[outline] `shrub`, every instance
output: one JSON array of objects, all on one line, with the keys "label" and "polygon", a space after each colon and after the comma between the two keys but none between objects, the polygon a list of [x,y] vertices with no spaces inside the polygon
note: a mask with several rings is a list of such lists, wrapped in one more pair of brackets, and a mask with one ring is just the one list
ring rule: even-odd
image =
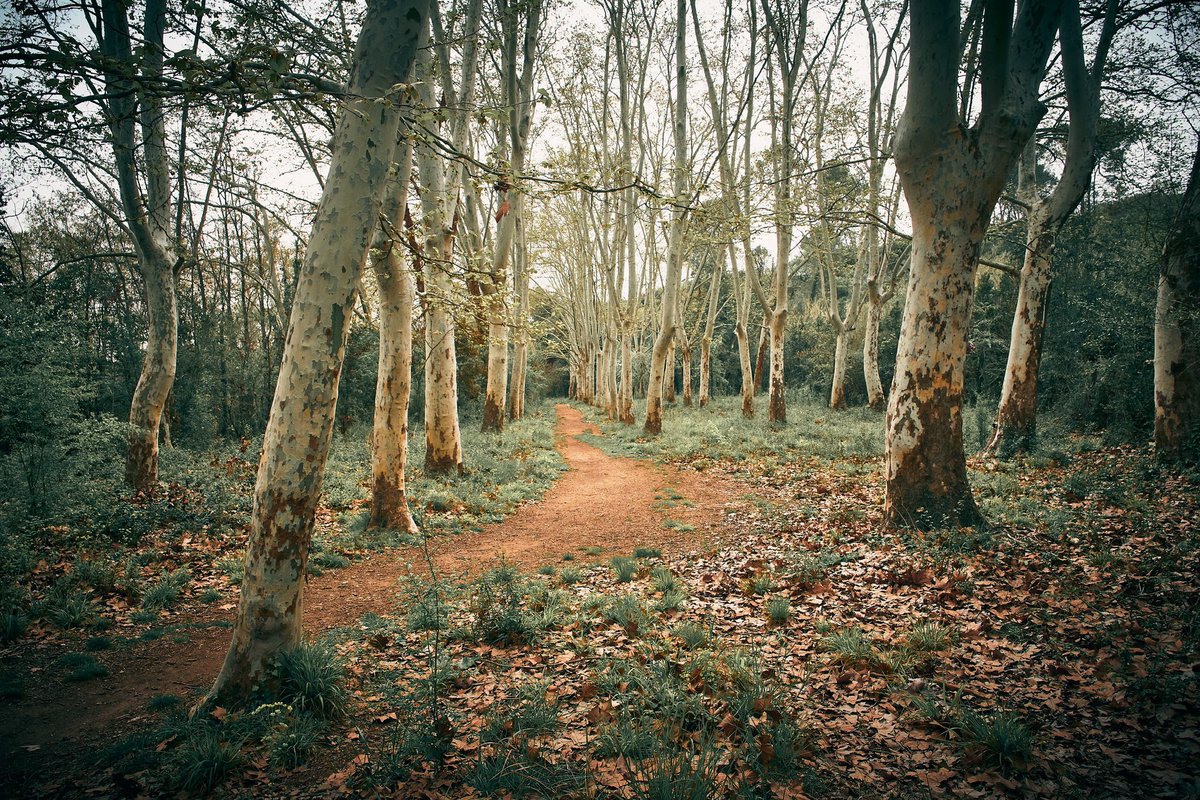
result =
[{"label": "shrub", "polygon": [[673,572],[665,567],[656,567],[651,571],[651,576],[656,590],[665,594],[676,590],[679,588],[677,579]]},{"label": "shrub", "polygon": [[0,613],[0,643],[6,643],[17,640],[24,634],[29,622],[28,617],[17,609],[8,609]]},{"label": "shrub", "polygon": [[664,593],[653,605],[653,609],[660,612],[667,611],[674,611],[680,609],[685,605],[687,598],[687,594],[683,591],[679,589],[673,589]]},{"label": "shrub", "polygon": [[870,667],[879,663],[879,655],[871,641],[860,628],[852,627],[828,633],[819,640],[820,649],[831,654],[834,660],[848,666]]},{"label": "shrub", "polygon": [[942,651],[952,646],[956,638],[954,629],[935,621],[923,621],[914,626],[905,639],[905,646],[912,651],[925,653]]},{"label": "shrub", "polygon": [[181,598],[183,591],[190,582],[190,572],[184,567],[171,572],[164,571],[159,579],[150,585],[142,595],[142,608],[147,611],[160,611],[172,608]]},{"label": "shrub", "polygon": [[963,709],[956,726],[962,745],[983,762],[1003,770],[1013,769],[1024,770],[1027,766],[1032,753],[1033,735],[1020,717],[1011,713],[980,714],[970,709]]},{"label": "shrub", "polygon": [[150,698],[147,704],[147,709],[152,712],[168,711],[179,707],[182,703],[182,699],[176,695],[170,694],[159,694]]},{"label": "shrub", "polygon": [[650,547],[639,547],[634,550],[633,556],[638,559],[642,559],[657,558],[661,557],[662,553],[661,549]]},{"label": "shrub", "polygon": [[577,583],[581,579],[582,575],[581,571],[577,568],[571,567],[565,567],[559,574],[559,578],[562,584],[567,585],[571,585]]},{"label": "shrub", "polygon": [[71,671],[64,676],[64,680],[73,682],[84,681],[109,675],[107,668],[98,662],[94,656],[84,653],[66,654],[58,659],[58,665]]}]

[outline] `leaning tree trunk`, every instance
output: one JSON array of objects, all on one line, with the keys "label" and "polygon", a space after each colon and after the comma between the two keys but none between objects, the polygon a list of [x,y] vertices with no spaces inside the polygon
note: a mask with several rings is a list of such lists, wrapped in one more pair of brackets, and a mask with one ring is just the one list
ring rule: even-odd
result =
[{"label": "leaning tree trunk", "polygon": [[1176,224],[1164,250],[1159,281],[1155,319],[1155,425],[1154,438],[1158,457],[1166,461],[1180,460],[1194,462],[1200,459],[1200,149],[1198,149]]},{"label": "leaning tree trunk", "polygon": [[399,114],[394,101],[385,100],[408,75],[428,21],[428,0],[377,0],[369,5],[359,36],[346,104],[331,144],[331,163],[299,276],[283,357],[258,469],[241,600],[229,652],[204,704],[243,705],[269,673],[274,655],[301,643],[304,576],[325,464],[330,445],[339,378],[359,282],[368,253],[397,140]]},{"label": "leaning tree trunk", "polygon": [[1017,302],[1011,332],[1009,354],[994,431],[986,449],[1002,456],[1031,449],[1036,438],[1037,387],[1056,234],[1059,226],[1048,214],[1048,205],[1043,201],[1037,201],[1029,214],[1025,256],[1021,272]]},{"label": "leaning tree trunk", "polygon": [[710,392],[711,372],[711,347],[712,341],[711,336],[705,336],[701,339],[700,347],[699,381],[698,404],[702,409],[707,406],[711,398]]},{"label": "leaning tree trunk", "polygon": [[371,446],[372,454],[372,486],[369,525],[417,534],[418,530],[408,505],[405,474],[407,459],[412,356],[412,306],[414,297],[412,277],[401,255],[397,231],[402,227],[412,163],[412,146],[409,142],[401,148],[398,176],[392,185],[384,215],[389,223],[386,229],[381,224],[373,250],[371,264],[378,284],[380,322],[378,368]]}]

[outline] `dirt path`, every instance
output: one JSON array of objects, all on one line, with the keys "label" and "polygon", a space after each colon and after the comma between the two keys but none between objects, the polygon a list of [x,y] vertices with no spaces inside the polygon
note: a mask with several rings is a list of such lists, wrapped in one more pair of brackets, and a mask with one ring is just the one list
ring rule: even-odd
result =
[{"label": "dirt path", "polygon": [[[476,575],[502,558],[525,569],[558,562],[569,551],[582,563],[630,553],[637,547],[657,547],[672,553],[696,550],[721,531],[735,491],[713,479],[639,461],[612,457],[576,438],[589,427],[578,410],[566,405],[558,405],[556,439],[569,468],[541,501],[522,508],[505,521],[479,531],[435,540],[431,551],[438,570],[447,575]],[[9,762],[0,773],[37,776],[40,784],[85,749],[113,741],[150,718],[146,701],[158,694],[192,695],[211,684],[220,667],[230,635],[226,627],[193,627],[184,642],[169,637],[96,654],[111,674],[82,684],[64,683],[42,671],[28,676],[24,698],[0,703],[0,760]],[[425,572],[419,550],[402,549],[371,557],[309,581],[305,595],[305,627],[313,634],[353,622],[367,612],[387,613],[395,608],[398,580],[412,571]],[[663,525],[668,518],[695,528],[686,533]],[[199,622],[232,621],[232,610]],[[583,547],[603,548],[599,555],[583,554]]]}]

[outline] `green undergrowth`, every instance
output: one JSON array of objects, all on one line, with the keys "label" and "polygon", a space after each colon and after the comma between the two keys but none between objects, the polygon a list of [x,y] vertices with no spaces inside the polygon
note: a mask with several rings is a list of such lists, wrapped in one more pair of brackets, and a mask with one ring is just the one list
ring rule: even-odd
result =
[{"label": "green undergrowth", "polygon": [[705,408],[666,405],[664,409],[662,434],[649,439],[643,435],[644,401],[634,401],[635,425],[626,425],[608,420],[599,409],[575,402],[588,420],[602,428],[603,436],[583,435],[587,441],[614,455],[666,460],[700,461],[699,467],[707,461],[740,461],[750,458],[784,461],[799,455],[815,455],[828,460],[875,458],[883,453],[882,415],[869,409],[857,408],[834,412],[808,392],[794,391],[787,394],[788,423],[772,427],[766,420],[765,399],[757,399],[757,418],[748,420],[742,416],[740,397],[717,397]]},{"label": "green undergrowth", "polygon": [[[126,638],[161,638],[160,617],[183,612],[191,605],[233,601],[244,574],[246,538],[260,441],[247,439],[204,451],[164,447],[160,461],[161,490],[151,497],[135,500],[115,494],[91,507],[90,514],[43,530],[30,523],[0,529],[0,646],[24,639],[32,626],[85,634],[123,623]],[[423,436],[413,435],[409,460],[409,499],[424,532],[435,534],[471,530],[502,520],[524,503],[542,496],[566,467],[554,444],[555,410],[547,404],[534,407],[499,435],[481,433],[475,421],[463,420],[465,467],[463,474],[436,478],[422,474]],[[367,485],[370,465],[365,428],[335,437],[327,467],[321,503],[337,517],[332,526],[319,517],[307,564],[310,576],[345,567],[367,552],[390,546],[419,544],[421,539],[395,531],[366,529]]]}]

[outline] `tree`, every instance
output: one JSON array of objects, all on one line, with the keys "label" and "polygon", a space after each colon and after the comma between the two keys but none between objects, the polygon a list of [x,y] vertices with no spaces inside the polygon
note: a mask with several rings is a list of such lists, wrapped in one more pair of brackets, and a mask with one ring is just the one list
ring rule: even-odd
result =
[{"label": "tree", "polygon": [[398,169],[387,190],[380,217],[381,222],[371,251],[371,266],[379,289],[379,347],[375,405],[371,441],[372,469],[370,525],[413,533],[418,530],[408,505],[405,472],[407,461],[412,358],[412,317],[414,297],[413,280],[402,254],[407,199],[412,170],[413,148],[411,131],[402,131],[405,141],[399,145]]},{"label": "tree", "polygon": [[[507,174],[496,183],[501,197],[497,215],[497,228],[488,286],[484,291],[490,297],[487,376],[482,423],[482,430],[497,432],[503,430],[507,392],[509,327],[505,305],[501,300],[506,292],[508,266],[517,242],[517,231],[524,212],[525,200],[523,190],[516,185],[523,170],[531,132],[534,112],[533,73],[541,25],[542,0],[531,0],[524,7],[524,25],[518,25],[518,6],[508,0],[500,0],[501,29],[503,38],[502,69],[502,99],[507,108],[508,160]],[[518,29],[521,29],[522,46],[518,48]],[[518,72],[518,50],[522,55]]]},{"label": "tree", "polygon": [[[784,367],[784,343],[788,310],[788,271],[793,238],[792,184],[795,159],[793,129],[801,67],[804,62],[804,45],[808,24],[808,8],[805,0],[796,9],[779,2],[772,6],[772,0],[762,0],[767,37],[771,45],[778,70],[779,94],[770,92],[773,163],[775,248],[774,295],[770,304],[758,283],[756,271],[748,268],[747,273],[763,308],[770,337],[770,376],[767,420],[774,425],[786,422]],[[768,68],[768,78],[774,82],[774,69]]]},{"label": "tree", "polygon": [[1025,151],[1031,156],[1022,162],[1023,201],[1028,202],[1026,244],[1003,387],[993,435],[986,449],[1003,455],[1031,448],[1036,433],[1037,385],[1055,245],[1058,233],[1089,187],[1097,156],[1097,131],[1100,113],[1100,95],[1106,57],[1116,29],[1117,0],[1108,0],[1102,28],[1090,70],[1085,63],[1083,37],[1078,5],[1065,4],[1060,35],[1062,64],[1070,119],[1064,170],[1052,193],[1044,197],[1036,193],[1037,152],[1032,146]]},{"label": "tree", "polygon": [[[1065,2],[1076,0],[1024,0],[1014,13],[1015,0],[993,0],[973,5],[962,31],[957,0],[913,0],[910,18],[911,53],[906,106],[896,136],[895,160],[913,223],[911,266],[886,425],[885,452],[885,516],[888,522],[921,526],[975,524],[982,521],[968,483],[962,433],[963,372],[974,282],[980,245],[1005,182],[1045,110],[1039,100],[1039,88]],[[946,43],[961,40],[968,50],[963,87],[959,87],[960,53]],[[976,83],[979,89],[979,115],[968,125]]]},{"label": "tree", "polygon": [[298,280],[284,353],[258,471],[241,599],[231,643],[221,670],[204,703],[242,704],[267,672],[274,654],[300,644],[302,631],[303,584],[316,507],[331,439],[338,384],[353,310],[396,147],[400,117],[394,93],[409,73],[428,26],[428,0],[375,0],[369,6],[358,39],[345,107],[334,135],[331,162]]},{"label": "tree", "polygon": [[[425,130],[416,147],[424,241],[420,256],[424,273],[425,343],[426,347],[424,412],[426,443],[424,469],[433,474],[462,470],[463,458],[458,409],[458,392],[454,308],[456,295],[452,272],[457,224],[456,209],[464,166],[456,159],[466,151],[468,111],[474,99],[478,60],[478,36],[483,0],[470,0],[463,23],[465,40],[458,91],[452,80],[448,37],[442,29],[437,6],[433,6],[434,44],[439,69],[435,75],[432,54],[423,51],[419,62],[418,85],[426,116],[435,120],[432,127]],[[440,77],[440,97],[450,112],[441,110],[433,83]],[[440,130],[443,122],[449,122],[449,153]]]},{"label": "tree", "polygon": [[1171,235],[1164,249],[1158,286],[1154,333],[1155,337],[1154,358],[1155,409],[1154,440],[1158,457],[1166,461],[1183,460],[1193,462],[1200,460],[1200,147],[1198,147],[1180,209]]},{"label": "tree", "polygon": [[686,48],[687,0],[677,0],[675,40],[675,101],[673,105],[673,136],[674,148],[673,193],[666,274],[664,279],[660,326],[652,349],[650,371],[643,430],[648,435],[658,435],[662,429],[663,380],[674,381],[673,367],[668,371],[668,356],[675,338],[677,300],[683,269],[689,179],[687,165],[688,148],[687,131],[687,81]]}]

